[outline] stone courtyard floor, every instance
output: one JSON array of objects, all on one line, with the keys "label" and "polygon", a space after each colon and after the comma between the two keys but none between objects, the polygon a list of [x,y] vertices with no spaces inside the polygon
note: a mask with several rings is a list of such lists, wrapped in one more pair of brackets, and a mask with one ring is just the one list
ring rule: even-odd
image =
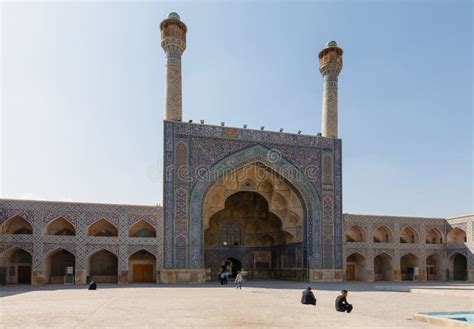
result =
[{"label": "stone courtyard floor", "polygon": [[[301,291],[309,284],[275,281],[249,281],[240,292],[231,286],[223,287],[216,284],[171,286],[167,285],[99,285],[98,291],[88,291],[85,286],[66,286],[52,285],[39,287],[13,286],[0,286],[0,328],[39,328],[43,327],[64,328],[172,328],[180,327],[195,328],[211,327],[216,328],[388,328],[440,328],[410,319],[414,313],[429,311],[463,311],[474,310],[474,284],[441,284],[365,283],[341,283],[335,284],[323,283],[311,284],[318,300],[317,307],[300,304]],[[351,314],[339,313],[334,310],[334,301],[341,287],[349,290],[348,301],[354,305],[354,310]],[[376,289],[392,289],[405,290],[409,287],[418,288],[414,292],[386,291]]]}]

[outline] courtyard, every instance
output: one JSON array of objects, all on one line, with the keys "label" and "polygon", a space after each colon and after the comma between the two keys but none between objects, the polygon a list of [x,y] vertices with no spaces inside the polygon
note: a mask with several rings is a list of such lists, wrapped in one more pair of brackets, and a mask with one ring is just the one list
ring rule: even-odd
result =
[{"label": "courtyard", "polygon": [[[432,325],[410,319],[416,312],[439,311],[465,311],[474,309],[474,285],[462,283],[351,283],[311,283],[317,299],[317,307],[300,304],[301,291],[309,284],[301,282],[269,281],[248,281],[242,290],[237,290],[231,285],[223,287],[214,282],[200,285],[123,285],[101,284],[96,291],[88,291],[86,286],[49,285],[36,287],[28,286],[2,286],[0,292],[1,328],[93,328],[97,327],[148,328],[202,327],[225,328],[243,327],[250,328],[304,328],[308,327],[395,328],[438,328]],[[354,310],[351,314],[339,313],[334,310],[334,301],[341,288],[349,290],[348,301],[354,305]],[[403,292],[411,287],[416,292]]]}]

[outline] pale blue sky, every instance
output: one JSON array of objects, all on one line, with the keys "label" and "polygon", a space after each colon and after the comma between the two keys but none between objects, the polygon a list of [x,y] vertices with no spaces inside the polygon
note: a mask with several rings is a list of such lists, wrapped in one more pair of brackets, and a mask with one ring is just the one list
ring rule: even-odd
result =
[{"label": "pale blue sky", "polygon": [[188,27],[188,44],[183,59],[183,119],[204,119],[207,123],[240,126],[246,122],[251,129],[263,125],[268,129],[315,134],[320,131],[322,80],[317,67],[317,54],[327,41],[335,39],[344,50],[344,65],[339,84],[339,134],[343,141],[344,212],[420,216],[452,216],[473,211],[472,58],[473,10],[472,1],[396,1],[280,2],[142,2],[2,4],[1,81],[1,197],[142,204],[162,203],[162,132],[164,77],[164,53],[160,46],[159,23],[171,11],[177,11]]}]

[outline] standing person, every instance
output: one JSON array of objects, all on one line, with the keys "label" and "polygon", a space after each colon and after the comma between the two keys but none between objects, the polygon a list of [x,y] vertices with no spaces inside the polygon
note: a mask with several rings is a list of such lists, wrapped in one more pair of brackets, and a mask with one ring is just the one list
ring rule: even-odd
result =
[{"label": "standing person", "polygon": [[310,305],[316,305],[317,300],[314,295],[312,291],[311,287],[307,287],[302,293],[301,303],[303,304]]},{"label": "standing person", "polygon": [[342,290],[341,293],[341,295],[336,298],[335,306],[337,311],[340,312],[345,312],[349,313],[352,311],[353,307],[352,305],[348,303],[346,299],[348,292],[347,290]]},{"label": "standing person", "polygon": [[240,289],[242,288],[242,284],[244,281],[241,271],[238,271],[235,279],[235,283],[236,289]]},{"label": "standing person", "polygon": [[228,270],[224,270],[224,284],[227,285],[228,283],[229,272],[226,271]]},{"label": "standing person", "polygon": [[225,273],[226,272],[223,271],[219,272],[219,274],[220,284],[223,285],[225,284]]}]

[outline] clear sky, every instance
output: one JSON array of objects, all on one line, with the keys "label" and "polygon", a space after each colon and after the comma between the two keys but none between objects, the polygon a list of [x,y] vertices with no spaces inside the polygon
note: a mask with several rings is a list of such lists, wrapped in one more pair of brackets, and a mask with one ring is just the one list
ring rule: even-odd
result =
[{"label": "clear sky", "polygon": [[177,11],[188,27],[187,49],[183,56],[183,119],[204,120],[208,123],[259,128],[262,124],[268,129],[315,134],[321,130],[322,79],[318,70],[317,54],[327,41],[335,39],[344,50],[344,66],[339,81],[339,134],[343,141],[344,212],[378,214],[428,216],[452,216],[473,212],[473,51],[473,6],[471,1],[390,1],[286,2],[254,1],[217,2],[149,2],[3,3],[1,18],[1,197],[137,204],[157,204],[162,202],[162,176],[164,80],[164,53],[160,46],[159,22],[171,11]]}]

